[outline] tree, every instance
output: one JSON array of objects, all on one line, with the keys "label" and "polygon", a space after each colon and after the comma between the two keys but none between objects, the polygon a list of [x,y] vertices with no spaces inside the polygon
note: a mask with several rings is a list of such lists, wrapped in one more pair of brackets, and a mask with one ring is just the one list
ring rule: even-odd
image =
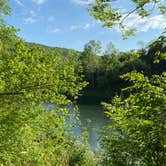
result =
[{"label": "tree", "polygon": [[109,42],[106,47],[106,49],[104,55],[108,55],[113,56],[117,54],[118,53],[118,49],[116,48],[115,47],[112,42]]},{"label": "tree", "polygon": [[89,53],[93,55],[96,55],[100,54],[101,49],[101,45],[100,41],[93,40],[89,41],[86,45],[85,43],[84,50],[84,51]]},{"label": "tree", "polygon": [[[8,38],[1,38],[6,41],[1,40],[2,44],[0,52],[0,126],[1,124],[0,133],[0,145],[1,149],[0,154],[0,163],[8,165],[25,165],[30,164],[41,165],[56,164],[60,165],[63,161],[63,155],[67,155],[68,147],[69,147],[66,135],[65,127],[66,123],[65,120],[68,115],[67,108],[61,108],[61,105],[66,105],[71,103],[70,98],[76,99],[80,90],[87,84],[81,80],[80,71],[76,71],[76,63],[74,59],[70,59],[51,51],[47,52],[38,48],[28,49],[25,45],[23,41],[14,39],[13,41],[9,36],[10,41],[7,41]],[[42,105],[45,103],[53,103],[58,106],[55,110],[49,111]],[[10,33],[4,35],[10,35]]]},{"label": "tree", "polygon": [[5,15],[9,15],[11,10],[11,9],[8,4],[7,5],[8,0],[1,0],[0,3],[0,18],[1,24],[3,20],[4,22],[3,16]]},{"label": "tree", "polygon": [[[81,76],[82,70],[79,66],[78,59],[78,55],[73,54],[69,56],[63,56],[55,51],[42,49],[35,46],[31,48],[26,46],[25,42],[17,36],[17,32],[14,27],[7,26],[3,20],[0,24],[0,165],[35,165],[39,166],[46,165],[67,165],[70,159],[69,150],[77,147],[68,136],[69,128],[66,127],[66,120],[69,115],[67,105],[72,103],[71,99],[74,100],[79,96],[79,91],[88,84],[83,81]],[[6,2],[8,1],[0,0],[0,17],[2,18],[3,14],[7,14],[10,12]],[[43,105],[50,102],[56,106],[53,110],[49,110]],[[82,153],[86,155],[85,149]]]},{"label": "tree", "polygon": [[[111,122],[110,126],[107,126],[105,131],[104,131],[102,144],[104,148],[104,163],[107,165],[153,165],[157,166],[161,165],[164,166],[166,163],[165,153],[166,137],[165,129],[166,125],[164,120],[166,115],[165,112],[166,103],[165,84],[166,79],[164,73],[160,75],[154,75],[150,78],[146,77],[143,73],[132,72],[122,76],[126,81],[130,81],[134,84],[124,91],[128,91],[129,96],[123,96],[115,97],[111,104],[103,103],[107,114],[110,118]],[[127,14],[123,17],[119,12],[120,10],[116,9],[114,10],[112,3],[106,3],[112,1],[104,1],[96,0],[94,4],[92,4],[90,11],[94,18],[98,19],[104,23],[104,26],[107,26],[111,28],[116,25],[119,25],[122,31],[129,35],[136,30],[130,31],[125,31],[123,23],[128,16],[134,12],[137,12],[138,16],[145,17],[151,14],[145,8],[151,1],[131,1],[136,4],[136,8]],[[160,37],[159,39],[152,43],[148,51],[148,55],[150,55],[153,57],[152,61],[159,62],[159,59],[165,59],[165,46],[163,45],[165,40],[164,37]],[[160,11],[163,15],[165,13],[164,6],[159,6],[159,1],[152,2],[158,5]]]},{"label": "tree", "polygon": [[100,42],[95,40],[93,40],[89,41],[86,45],[85,43],[84,49],[80,57],[81,62],[84,70],[84,73],[87,77],[87,81],[90,82],[92,87],[94,87],[95,83],[95,75],[98,67],[99,59],[97,55],[100,53],[101,48],[101,44]]},{"label": "tree", "polygon": [[125,35],[130,36],[128,35],[132,35],[135,33],[136,29],[132,28],[133,29],[128,29],[126,28],[124,23],[127,18],[128,17],[132,14],[135,13],[141,17],[147,17],[153,14],[159,13],[160,14],[165,15],[166,11],[166,5],[164,1],[162,0],[129,0],[128,3],[133,3],[134,7],[134,8],[129,11],[124,13],[120,8],[116,7],[118,5],[114,5],[115,2],[121,2],[117,0],[96,0],[92,3],[91,3],[88,9],[89,12],[91,16],[92,16],[96,19],[102,22],[104,26],[111,28],[118,25],[120,29],[124,34]]},{"label": "tree", "polygon": [[[127,92],[125,96],[116,96],[111,103],[112,104],[102,103],[106,110],[106,114],[110,117],[111,122],[110,126],[107,126],[103,136],[102,144],[104,148],[104,165],[125,165],[143,165],[162,166],[166,165],[166,155],[165,151],[166,143],[166,124],[165,120],[166,116],[166,73],[164,72],[159,75],[152,75],[149,78],[142,73],[139,73],[134,71],[121,76],[124,80],[134,83],[123,91]],[[166,9],[165,2],[161,0],[129,0],[136,6],[126,14],[112,4],[114,2],[119,0],[96,0],[90,5],[89,9],[90,15],[102,22],[104,26],[111,28],[118,25],[122,32],[127,36],[135,34],[136,29],[126,29],[124,22],[131,14],[135,13],[142,18],[147,17],[158,12],[163,15],[166,13]],[[153,63],[159,63],[160,59],[165,60],[165,47],[161,44],[165,37],[161,37],[149,47],[150,54],[153,58]],[[143,50],[142,53],[146,53]],[[163,47],[158,47],[159,45]]]},{"label": "tree", "polygon": [[142,74],[136,72],[132,72],[122,76],[122,78],[133,83],[133,85],[123,90],[131,92],[127,98],[119,97],[115,97],[111,104],[102,103],[107,110],[106,113],[110,118],[112,122],[111,124],[104,134],[103,139],[102,146],[106,149],[105,154],[105,158],[104,162],[113,165],[132,165],[141,165],[164,166],[166,163],[166,131],[166,120],[165,122],[166,114],[166,73],[164,73],[160,76],[155,74],[150,80]]}]

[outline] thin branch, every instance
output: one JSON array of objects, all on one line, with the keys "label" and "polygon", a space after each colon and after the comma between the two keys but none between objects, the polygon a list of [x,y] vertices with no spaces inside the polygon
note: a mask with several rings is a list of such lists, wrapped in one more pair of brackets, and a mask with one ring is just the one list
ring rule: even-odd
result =
[{"label": "thin branch", "polygon": [[29,90],[33,90],[34,88],[37,89],[44,88],[48,87],[55,86],[55,84],[45,84],[41,85],[36,85],[24,87],[21,89]]},{"label": "thin branch", "polygon": [[123,18],[119,24],[121,28],[122,26],[123,28],[123,24],[124,20],[136,11],[143,6],[139,6],[137,7],[131,11],[125,16]]},{"label": "thin branch", "polygon": [[[119,24],[121,28],[122,26],[123,28],[123,23],[125,19],[131,15],[131,14],[135,12],[139,9],[143,7],[145,4],[142,4],[144,5],[138,6],[134,9],[132,10],[124,17],[123,18]],[[152,12],[154,10],[156,3],[154,1],[154,3],[151,10],[150,11]]]},{"label": "thin branch", "polygon": [[154,3],[151,10],[149,11],[152,12],[153,11],[156,5],[156,2],[154,2]]},{"label": "thin branch", "polygon": [[37,85],[21,88],[23,89],[19,91],[21,92],[12,92],[0,93],[0,96],[10,96],[14,95],[12,96],[19,95],[24,95],[24,93],[20,91],[25,90],[29,90],[29,91],[37,89],[36,90],[43,88],[41,89],[44,89],[55,85],[53,84],[47,84],[45,85]]},{"label": "thin branch", "polygon": [[18,95],[24,95],[24,93],[22,92],[9,92],[5,93],[0,93],[0,96],[10,96],[15,95],[13,96]]}]

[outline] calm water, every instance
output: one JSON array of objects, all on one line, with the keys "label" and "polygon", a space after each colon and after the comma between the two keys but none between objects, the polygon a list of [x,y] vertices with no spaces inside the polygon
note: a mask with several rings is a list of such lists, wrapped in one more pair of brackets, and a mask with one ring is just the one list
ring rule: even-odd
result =
[{"label": "calm water", "polygon": [[[89,133],[89,142],[92,148],[96,148],[99,147],[100,134],[99,132],[102,127],[110,122],[106,116],[105,115],[103,111],[101,106],[93,105],[79,105],[79,111],[81,123],[83,127],[86,127]],[[89,121],[91,122],[86,122]]]},{"label": "calm water", "polygon": [[[89,142],[92,148],[97,148],[99,147],[100,135],[100,131],[104,125],[108,124],[110,122],[106,116],[105,115],[101,106],[97,105],[79,105],[78,108],[79,108],[78,111],[75,111],[75,109],[74,105],[70,105],[69,107],[70,113],[70,117],[71,118],[67,119],[67,125],[70,126],[74,122],[75,125],[74,126],[73,130],[75,135],[80,136],[81,136],[82,130],[82,128],[86,128],[86,132],[87,130],[89,134]],[[53,104],[44,104],[44,105],[47,109],[48,110],[52,110],[56,108],[57,107]]]}]

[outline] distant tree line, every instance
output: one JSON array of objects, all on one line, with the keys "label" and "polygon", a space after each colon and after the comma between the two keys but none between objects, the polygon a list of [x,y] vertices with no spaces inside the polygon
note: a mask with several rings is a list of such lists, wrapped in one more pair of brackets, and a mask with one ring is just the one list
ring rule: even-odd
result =
[{"label": "distant tree line", "polygon": [[80,55],[79,59],[81,63],[83,68],[83,72],[85,76],[85,80],[90,83],[86,88],[83,96],[80,100],[80,102],[85,102],[100,103],[103,99],[103,101],[107,101],[111,99],[115,94],[121,94],[121,89],[129,85],[129,83],[121,79],[120,76],[128,72],[134,71],[141,72],[150,77],[154,74],[160,74],[165,70],[166,62],[162,60],[158,63],[153,63],[156,58],[158,54],[166,51],[166,36],[160,36],[159,38],[152,42],[147,46],[138,50],[134,50],[123,52],[118,51],[111,42],[108,44],[104,53],[101,53],[101,42],[93,40],[86,44],[83,51]]}]

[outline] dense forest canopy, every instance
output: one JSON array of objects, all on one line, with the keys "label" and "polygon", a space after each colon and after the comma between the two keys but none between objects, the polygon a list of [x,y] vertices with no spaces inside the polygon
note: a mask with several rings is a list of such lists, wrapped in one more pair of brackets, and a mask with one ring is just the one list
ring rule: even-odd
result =
[{"label": "dense forest canopy", "polygon": [[157,39],[144,48],[142,48],[139,50],[133,50],[125,52],[121,52],[114,47],[112,43],[109,43],[105,51],[101,55],[100,48],[101,50],[101,45],[99,41],[91,41],[85,45],[84,51],[81,53],[80,58],[83,67],[83,71],[85,78],[89,83],[85,90],[84,96],[80,97],[80,102],[90,104],[99,103],[102,101],[108,101],[116,94],[122,94],[121,89],[129,85],[129,83],[121,79],[120,76],[121,75],[134,70],[139,72],[143,72],[146,75],[150,77],[154,74],[161,74],[165,69],[165,61],[162,60],[158,63],[152,63],[157,60],[157,58],[161,59],[160,56],[161,54],[164,59],[164,54],[166,50],[166,40],[165,36],[162,36]]}]

